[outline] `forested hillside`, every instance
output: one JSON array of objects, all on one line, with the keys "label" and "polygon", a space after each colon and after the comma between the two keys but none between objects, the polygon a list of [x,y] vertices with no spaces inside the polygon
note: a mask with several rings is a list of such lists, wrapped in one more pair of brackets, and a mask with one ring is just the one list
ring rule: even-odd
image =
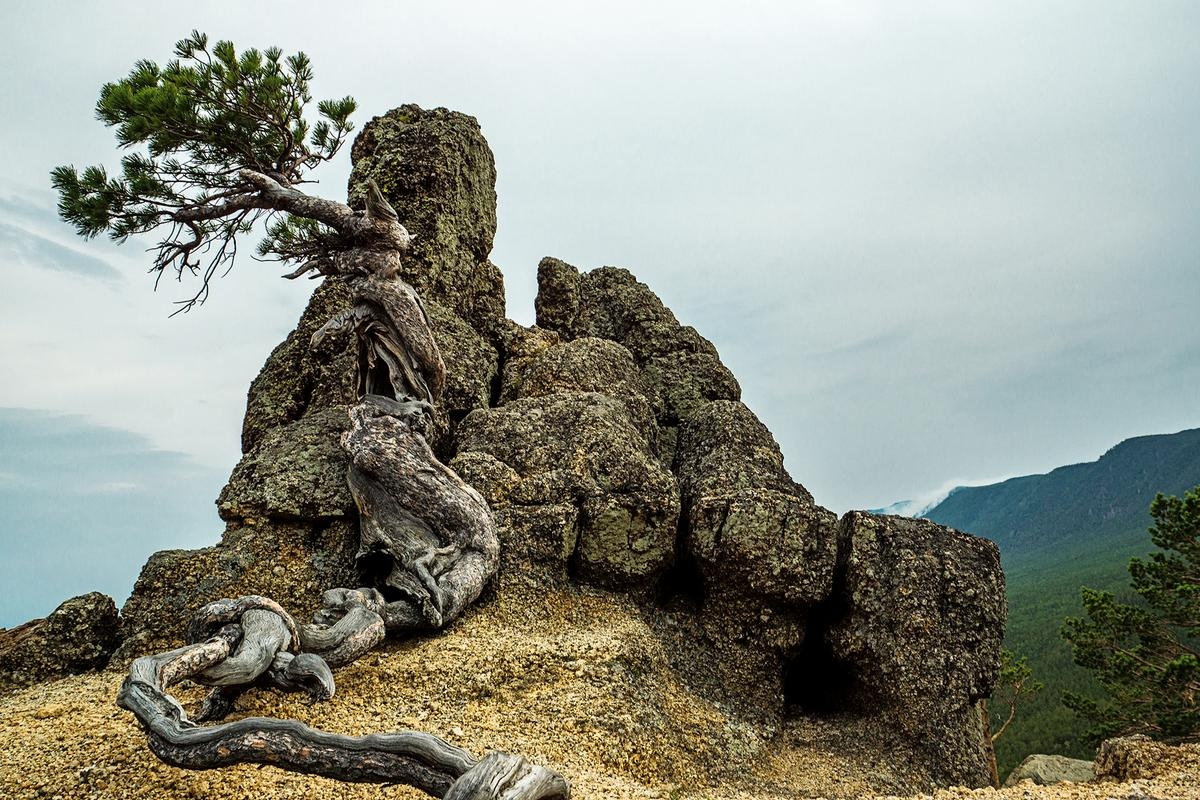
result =
[{"label": "forested hillside", "polygon": [[1059,701],[1064,690],[1098,692],[1088,672],[1073,665],[1070,648],[1059,635],[1063,617],[1081,614],[1079,586],[1086,585],[1128,595],[1128,559],[1153,550],[1146,530],[1150,523],[1148,508],[1156,493],[1179,495],[1200,483],[1200,428],[1172,434],[1137,437],[1118,444],[1096,461],[1058,468],[1047,474],[1018,477],[998,484],[956,489],[947,499],[924,515],[931,520],[995,540],[1000,546],[1008,584],[1009,618],[1006,645],[1027,659],[1047,688],[1032,701],[996,746],[1002,773],[1032,751],[1091,758],[1091,750],[1078,739],[1084,727]]}]

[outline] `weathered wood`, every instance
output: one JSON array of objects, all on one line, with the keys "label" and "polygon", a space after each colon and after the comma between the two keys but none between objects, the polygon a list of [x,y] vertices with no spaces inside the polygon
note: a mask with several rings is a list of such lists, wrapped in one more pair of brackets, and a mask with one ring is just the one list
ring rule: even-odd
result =
[{"label": "weathered wood", "polygon": [[[294,772],[320,775],[347,781],[409,784],[436,797],[481,797],[510,800],[553,800],[570,796],[565,783],[548,771],[511,756],[491,755],[477,763],[467,752],[431,735],[412,731],[354,737],[327,733],[291,720],[254,717],[201,729],[191,722],[178,702],[165,691],[167,686],[212,668],[227,656],[241,635],[231,624],[211,639],[159,655],[137,658],[121,688],[117,703],[135,714],[149,735],[151,749],[165,762],[184,768],[209,769],[240,763],[270,764]],[[482,786],[497,786],[496,794],[478,794]],[[304,655],[288,659],[298,662]]]},{"label": "weathered wood", "polygon": [[254,609],[261,609],[272,612],[284,622],[287,630],[289,641],[286,646],[293,652],[299,652],[299,634],[295,623],[290,614],[275,601],[258,595],[248,595],[233,599],[220,599],[206,604],[194,614],[188,628],[188,641],[194,643],[204,640],[220,627],[230,624],[239,624],[245,612]]},{"label": "weathered wood", "polygon": [[[330,667],[321,656],[313,653],[301,653],[297,655],[281,651],[276,654],[270,665],[254,685],[268,685],[289,692],[306,692],[313,702],[327,700],[333,697],[336,691],[336,685]],[[236,701],[252,684],[216,685],[205,698],[199,711],[193,718],[197,722],[222,720],[233,711]],[[205,682],[202,676],[197,676],[197,680]]]},{"label": "weathered wood", "polygon": [[[303,193],[291,186],[285,186],[266,174],[243,168],[238,176],[257,193],[240,196],[233,202],[244,208],[258,208],[278,210],[318,221],[336,230],[347,244],[354,244],[378,251],[404,252],[409,248],[413,238],[397,218],[356,212],[347,205],[339,202]],[[178,212],[177,219],[182,222],[225,216],[238,208],[226,209],[222,206],[210,206],[205,208]]]},{"label": "weathered wood", "polygon": [[151,748],[163,761],[186,769],[210,769],[238,763],[267,763],[292,771],[360,782],[404,782],[441,798],[454,780],[475,763],[467,753],[425,733],[376,734],[363,737],[342,736],[315,730],[295,721],[255,717],[209,727],[194,727],[176,701],[155,682],[129,676],[122,686],[117,703],[135,714],[149,734]]},{"label": "weathered wood", "polygon": [[[388,600],[408,601],[417,613],[418,627],[437,629],[458,616],[467,605],[477,599],[499,564],[499,540],[490,509],[478,492],[436,458],[423,436],[414,431],[408,420],[413,405],[368,395],[350,411],[352,426],[343,437],[343,446],[351,457],[349,483],[360,513],[360,564],[380,570],[386,588],[399,596]],[[394,614],[392,619],[409,621],[405,615]]]},{"label": "weathered wood", "polygon": [[286,650],[292,640],[282,617],[271,611],[263,609],[249,609],[241,616],[242,639],[234,653],[217,664],[203,671],[198,677],[201,683],[214,686],[232,686],[248,684],[254,681],[268,669],[278,652]]},{"label": "weathered wood", "polygon": [[487,755],[455,782],[445,796],[445,800],[564,800],[569,797],[569,786],[563,778],[555,772],[533,764],[522,757],[505,753],[494,752]]},{"label": "weathered wood", "polygon": [[351,427],[341,439],[350,460],[347,478],[360,515],[359,569],[378,586],[327,591],[312,623],[298,626],[284,609],[269,598],[254,596],[214,601],[199,609],[189,628],[190,646],[134,661],[117,702],[134,713],[148,733],[151,749],[165,762],[185,768],[208,769],[239,763],[258,763],[347,781],[404,783],[448,800],[567,800],[570,786],[559,774],[514,755],[493,753],[476,762],[468,753],[426,733],[402,732],[354,737],[323,732],[295,721],[256,717],[200,728],[165,689],[186,676],[215,687],[201,707],[197,720],[223,720],[246,687],[265,684],[327,700],[336,692],[331,668],[350,663],[377,645],[387,633],[442,628],[476,600],[499,566],[499,539],[490,509],[480,494],[435,457],[425,437],[446,382],[445,366],[417,291],[398,278],[400,258],[412,239],[373,181],[367,184],[367,213],[355,213],[343,204],[310,197],[263,174],[245,170],[240,175],[258,194],[236,200],[312,218],[333,228],[330,251],[321,252],[286,277],[295,278],[312,270],[349,281],[356,305],[328,321],[311,337],[314,347],[332,333],[354,329],[357,343],[356,376],[360,402],[350,408]]},{"label": "weathered wood", "polygon": [[301,645],[305,652],[319,654],[330,667],[348,664],[375,647],[387,634],[382,614],[384,607],[382,595],[372,589],[353,590],[339,589],[326,592],[323,598],[326,606],[317,615],[314,623],[300,626]]}]

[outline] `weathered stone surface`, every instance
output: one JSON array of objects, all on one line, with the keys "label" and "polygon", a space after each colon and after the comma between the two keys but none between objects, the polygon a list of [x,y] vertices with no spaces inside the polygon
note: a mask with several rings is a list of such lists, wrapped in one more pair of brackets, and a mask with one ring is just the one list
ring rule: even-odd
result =
[{"label": "weathered stone surface", "polygon": [[1068,758],[1060,755],[1032,754],[1024,759],[1009,775],[1004,783],[1005,787],[1015,786],[1022,781],[1029,780],[1038,785],[1049,785],[1065,782],[1083,783],[1095,779],[1095,768],[1092,761]]},{"label": "weathered stone surface", "polygon": [[825,601],[832,590],[836,557],[836,515],[815,505],[806,491],[793,482],[783,466],[782,454],[769,431],[744,404],[732,401],[716,401],[699,405],[681,427],[675,466],[680,482],[684,520],[681,548],[686,564],[694,565],[695,574],[679,573],[673,590],[702,596],[699,621],[715,652],[717,668],[732,696],[753,698],[757,707],[743,713],[782,716],[786,664],[805,638],[811,610]]},{"label": "weathered stone surface", "polygon": [[564,585],[569,581],[568,566],[577,547],[580,509],[573,501],[528,505],[512,504],[509,499],[522,484],[523,478],[512,467],[486,452],[469,451],[458,453],[448,465],[480,493],[493,509],[502,543],[499,578],[503,583],[524,578],[536,582],[548,577],[557,584]]},{"label": "weathered stone surface", "polygon": [[530,360],[519,380],[518,397],[539,397],[572,392],[598,392],[620,399],[625,405],[635,425],[651,445],[655,443],[657,426],[646,397],[647,391],[636,364],[628,350],[613,341],[591,337],[585,337],[549,347]]},{"label": "weathered stone surface", "polygon": [[975,703],[989,695],[997,677],[1006,614],[1005,595],[998,548],[990,541],[921,520],[850,512],[841,521],[839,556],[844,577],[838,600],[845,612],[831,625],[827,637],[834,658],[846,667],[852,679],[849,704],[860,712],[882,715],[896,728],[922,741],[932,770],[944,780],[970,781],[982,786],[988,777]]},{"label": "weathered stone surface", "polygon": [[415,287],[426,302],[441,302],[493,341],[504,320],[504,294],[502,274],[488,259],[496,228],[495,164],[493,156],[475,118],[442,108],[427,110],[411,104],[402,106],[369,121],[355,140],[351,153],[354,167],[348,187],[352,202],[361,201],[362,187],[368,178],[374,178],[410,233],[417,236],[400,276]]},{"label": "weathered stone surface", "polygon": [[561,333],[567,339],[591,336],[613,340],[627,347],[641,365],[654,356],[681,351],[718,355],[713,345],[689,326],[681,326],[675,316],[645,284],[640,282],[627,270],[614,267],[602,267],[583,274],[564,262],[548,257],[539,264],[539,299],[535,304],[538,326]]},{"label": "weathered stone surface", "polygon": [[345,407],[319,408],[293,422],[268,429],[235,468],[218,501],[219,514],[227,521],[272,518],[286,520],[324,521],[354,515],[354,502],[346,483],[347,458],[339,444],[341,433],[350,426]]},{"label": "weathered stone surface", "polygon": [[[480,489],[501,511],[507,506],[572,506],[579,511],[579,535],[575,558],[579,577],[607,587],[649,585],[673,557],[679,502],[674,478],[655,458],[622,401],[596,392],[565,392],[542,397],[521,398],[501,407],[473,412],[460,425],[456,438],[457,457],[450,463],[470,482],[479,481],[485,459],[467,454],[486,454],[511,469],[520,479],[505,491],[498,491],[499,482],[484,475]],[[564,537],[561,532],[551,534],[553,541],[512,545],[537,553],[557,552]],[[487,467],[489,475],[509,474],[494,466]]]},{"label": "weathered stone surface", "polygon": [[124,661],[146,652],[168,649],[181,643],[189,619],[196,608],[209,600],[253,594],[271,597],[299,618],[307,618],[320,607],[320,595],[330,587],[358,585],[354,559],[358,546],[358,526],[350,520],[333,520],[324,525],[301,522],[247,520],[245,524],[232,525],[216,546],[195,550],[167,550],[154,553],[143,568],[131,596],[123,608],[124,640],[116,656]]},{"label": "weathered stone surface", "polygon": [[521,396],[521,386],[530,364],[549,348],[560,343],[562,339],[557,333],[536,327],[526,328],[509,321],[501,333],[501,344],[504,355],[498,400],[502,404]]},{"label": "weathered stone surface", "polygon": [[687,543],[688,551],[700,566],[707,583],[730,599],[753,599],[760,609],[766,601],[807,607],[814,605],[827,597],[832,586],[835,549],[836,515],[790,494],[764,489],[743,489],[727,494],[705,496],[689,504],[688,526],[690,533]]},{"label": "weathered stone surface", "polygon": [[682,428],[676,458],[687,523],[686,550],[699,566],[708,591],[723,607],[742,617],[757,617],[764,606],[783,603],[800,611],[825,599],[832,589],[836,551],[836,515],[815,505],[807,491],[792,481],[783,466],[782,453],[768,430],[743,403],[721,400],[703,405]]},{"label": "weathered stone surface", "polygon": [[679,423],[711,400],[739,400],[741,389],[732,374],[721,362],[713,345],[689,326],[683,326],[654,293],[627,270],[607,266],[582,274],[574,267],[550,256],[540,261],[538,273],[539,290],[535,306],[539,326],[569,340],[592,337],[614,341],[628,349],[642,372],[642,390],[660,427],[655,443],[657,451],[666,464],[672,462]]},{"label": "weathered stone surface", "polygon": [[1171,772],[1189,772],[1193,777],[1193,787],[1196,776],[1200,776],[1200,744],[1187,744],[1179,746],[1172,746],[1150,739],[1147,735],[1137,734],[1105,740],[1098,747],[1095,762],[1096,779],[1103,781],[1135,781],[1148,779]]},{"label": "weathered stone surface", "polygon": [[476,408],[486,408],[490,403],[491,396],[499,375],[499,355],[496,349],[451,309],[440,303],[427,301],[426,305],[433,334],[446,366],[446,384],[440,408],[454,420]]},{"label": "weathered stone surface", "polygon": [[115,604],[111,598],[100,593],[94,592],[72,598],[61,604],[46,618],[31,621],[10,630],[0,629],[0,688],[15,687],[104,667],[120,641],[119,620]]},{"label": "weathered stone surface", "polygon": [[348,336],[331,336],[316,353],[310,345],[312,336],[328,319],[350,307],[351,299],[349,288],[343,281],[326,281],[316,288],[295,329],[272,352],[250,386],[242,435],[242,452],[249,453],[268,431],[299,419],[311,407],[345,407],[355,400],[353,354]]},{"label": "weathered stone surface", "polygon": [[644,398],[645,392],[638,370],[629,351],[615,342],[592,337],[586,337],[553,346],[543,351],[526,369],[522,380],[519,397],[545,396],[564,391],[585,391],[600,392],[614,396],[637,395]]},{"label": "weathered stone surface", "polygon": [[784,466],[782,453],[772,434],[750,409],[740,402],[718,401],[707,405],[682,428],[675,463],[684,495],[699,497],[712,493],[751,488],[767,489],[796,495],[806,502],[813,503],[811,494],[791,479]]},{"label": "weathered stone surface", "polygon": [[711,401],[723,400],[738,401],[741,396],[740,386],[732,374],[716,355],[698,352],[679,351],[647,359],[642,373],[648,396],[651,400],[656,417],[662,425],[677,425]]},{"label": "weathered stone surface", "polygon": [[569,585],[569,564],[579,545],[581,510],[575,503],[565,502],[552,504],[527,506],[517,505],[501,506],[496,513],[502,543],[501,570],[500,581],[504,585],[520,582],[537,585],[545,576],[559,585]]},{"label": "weathered stone surface", "polygon": [[570,333],[580,308],[580,287],[581,275],[577,268],[559,259],[547,256],[539,262],[537,274],[538,290],[535,300],[535,312],[538,326],[544,329]]}]

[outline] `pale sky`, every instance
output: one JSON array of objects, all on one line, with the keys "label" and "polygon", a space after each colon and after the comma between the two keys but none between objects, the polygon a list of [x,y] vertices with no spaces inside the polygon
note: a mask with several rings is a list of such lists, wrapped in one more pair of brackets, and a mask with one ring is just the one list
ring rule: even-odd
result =
[{"label": "pale sky", "polygon": [[[551,254],[586,269],[608,264],[629,268],[716,346],[743,386],[744,398],[778,437],[792,475],[837,512],[924,497],[944,486],[1036,472],[1096,457],[1123,438],[1200,426],[1200,46],[1200,3],[889,3],[304,3],[7,3],[0,5],[0,145],[5,156],[0,176],[0,543],[12,557],[2,581],[37,573],[30,543],[111,535],[135,567],[155,548],[216,542],[221,527],[211,503],[236,459],[246,388],[271,349],[292,327],[313,284],[281,281],[272,266],[245,259],[192,314],[166,319],[187,289],[167,284],[152,293],[144,243],[83,242],[56,218],[47,173],[58,164],[118,163],[111,132],[92,117],[99,88],[143,57],[165,62],[175,41],[196,28],[239,45],[304,50],[315,64],[314,97],[356,96],[358,124],[403,102],[454,108],[478,117],[499,166],[499,227],[493,259],[505,272],[510,317],[531,324],[537,260]],[[76,497],[50,517],[32,514],[17,485],[53,487],[64,473],[81,483],[65,493],[123,492],[146,524],[128,526],[129,512]],[[100,466],[85,475],[23,453],[41,447],[69,463],[115,449],[130,456],[114,479]],[[343,200],[349,152],[318,174],[317,192]],[[45,599],[16,608],[13,590],[0,606],[0,626],[48,610]],[[98,568],[92,584],[125,598],[132,580]],[[44,590],[59,600],[90,587],[86,577]],[[189,477],[164,489],[163,462]]]}]

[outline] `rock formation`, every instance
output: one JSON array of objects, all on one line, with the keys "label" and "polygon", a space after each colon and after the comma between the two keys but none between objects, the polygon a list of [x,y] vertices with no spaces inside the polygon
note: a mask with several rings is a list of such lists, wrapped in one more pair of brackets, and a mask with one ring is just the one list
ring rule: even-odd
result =
[{"label": "rock formation", "polygon": [[[1006,787],[1016,786],[1023,781],[1030,781],[1039,785],[1051,785],[1064,782],[1080,783],[1094,780],[1096,776],[1094,762],[1056,755],[1032,754],[1015,767],[1002,784]],[[1111,745],[1105,753],[1114,752]]]},{"label": "rock formation", "polygon": [[[244,455],[221,494],[217,507],[227,526],[221,545],[196,551],[163,551],[150,558],[122,612],[126,633],[119,659],[168,647],[178,640],[197,600],[255,594],[271,597],[288,609],[318,608],[321,594],[330,587],[359,585],[354,556],[358,549],[357,510],[345,479],[348,461],[338,441],[350,424],[347,409],[356,398],[354,338],[348,330],[330,331],[314,349],[311,338],[328,320],[353,308],[353,291],[342,281],[325,281],[317,288],[296,329],[271,354],[249,391],[242,438]],[[449,422],[488,402],[499,363],[498,351],[481,332],[501,328],[503,285],[499,272],[486,260],[495,226],[494,165],[475,119],[442,109],[427,111],[406,105],[366,124],[354,147],[356,168],[350,180],[350,197],[361,197],[364,183],[380,170],[393,169],[397,174],[380,175],[380,185],[416,240],[405,257],[400,275],[422,294],[436,341],[446,365],[446,380],[434,442],[436,448]],[[409,194],[393,190],[395,186],[409,186]],[[455,309],[473,315],[468,323]]]},{"label": "rock formation", "polygon": [[[538,265],[537,325],[526,328],[504,319],[502,278],[488,259],[496,221],[493,160],[474,120],[458,113],[405,106],[369,122],[354,145],[350,195],[357,199],[372,177],[416,239],[400,274],[421,293],[447,371],[441,414],[433,423],[433,450],[492,506],[501,545],[497,583],[459,624],[465,631],[549,602],[566,611],[528,613],[589,629],[599,618],[639,647],[617,647],[602,659],[604,694],[589,700],[593,712],[540,718],[539,725],[600,725],[617,750],[593,753],[597,766],[642,775],[628,758],[652,759],[659,780],[715,782],[737,774],[750,783],[768,753],[851,749],[863,763],[903,764],[904,779],[879,777],[875,787],[905,791],[955,783],[982,786],[990,779],[976,707],[996,680],[1004,621],[1003,578],[994,544],[931,523],[852,512],[839,520],[788,475],[774,437],[740,399],[740,387],[710,342],[679,320],[627,270],[607,267],[585,272],[552,257]],[[249,390],[242,456],[218,502],[227,529],[220,544],[200,551],[168,551],[151,557],[122,613],[125,633],[118,661],[178,644],[190,612],[202,601],[253,594],[270,596],[292,611],[315,610],[328,586],[360,586],[359,513],[344,478],[348,462],[338,442],[351,425],[346,409],[356,398],[354,336],[334,328],[313,349],[309,342],[326,321],[353,308],[353,293],[339,281],[318,286],[296,329],[273,352]],[[558,675],[537,656],[570,639],[569,628],[552,627],[527,652],[528,663],[486,671],[492,696],[529,696],[528,675]]]},{"label": "rock formation", "polygon": [[26,685],[105,666],[120,640],[117,609],[112,599],[100,593],[94,592],[64,601],[47,618],[34,620],[12,629],[0,629],[0,688]]}]

